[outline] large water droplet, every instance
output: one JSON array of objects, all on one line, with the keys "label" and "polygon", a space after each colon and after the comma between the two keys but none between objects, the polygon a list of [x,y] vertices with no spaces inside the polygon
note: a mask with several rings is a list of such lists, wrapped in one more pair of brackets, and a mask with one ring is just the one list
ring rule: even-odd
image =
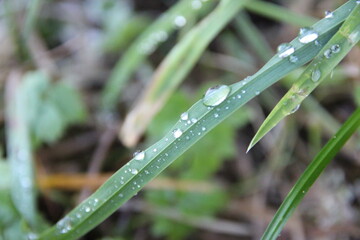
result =
[{"label": "large water droplet", "polygon": [[308,43],[313,41],[317,39],[318,37],[318,33],[313,29],[309,27],[304,27],[306,28],[301,28],[298,36],[301,43]]},{"label": "large water droplet", "polygon": [[230,92],[230,87],[226,85],[218,85],[214,87],[208,89],[203,99],[203,104],[207,106],[216,106],[220,104],[226,99]]},{"label": "large water droplet", "polygon": [[321,77],[321,73],[319,69],[314,69],[311,76],[312,81],[317,82],[320,78]]},{"label": "large water droplet", "polygon": [[330,19],[334,17],[334,16],[333,12],[329,11],[325,11],[325,17],[326,19]]},{"label": "large water droplet", "polygon": [[187,21],[185,17],[180,15],[178,16],[176,16],[174,20],[174,24],[178,27],[180,28],[186,25]]},{"label": "large water droplet", "polygon": [[141,161],[142,160],[145,158],[145,152],[143,151],[136,151],[133,155],[134,159],[137,160]]},{"label": "large water droplet", "polygon": [[280,58],[284,58],[290,56],[293,52],[294,54],[295,49],[291,44],[287,43],[283,43],[279,45],[277,49],[278,55]]},{"label": "large water droplet", "polygon": [[189,116],[188,112],[185,112],[180,115],[180,119],[184,121],[188,120]]},{"label": "large water droplet", "polygon": [[340,48],[339,44],[335,44],[331,46],[331,51],[334,53],[338,53],[339,52],[341,48]]},{"label": "large water droplet", "polygon": [[174,131],[172,132],[174,137],[177,138],[182,137],[180,136],[184,133],[179,129],[174,129],[176,130],[172,130]]}]

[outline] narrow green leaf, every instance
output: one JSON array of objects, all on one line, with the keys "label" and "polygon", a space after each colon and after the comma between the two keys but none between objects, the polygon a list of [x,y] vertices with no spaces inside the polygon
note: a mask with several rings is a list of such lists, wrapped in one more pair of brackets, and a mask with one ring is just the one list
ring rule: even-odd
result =
[{"label": "narrow green leaf", "polygon": [[[64,239],[69,240],[78,238],[93,228],[114,212],[134,195],[148,182],[160,173],[177,158],[200,139],[208,132],[247,102],[261,92],[293,70],[311,60],[322,48],[314,44],[301,44],[294,39],[293,43],[296,47],[299,60],[296,64],[291,63],[285,58],[281,58],[277,55],[272,58],[260,71],[253,76],[230,86],[230,91],[227,96],[212,95],[222,100],[212,102],[211,106],[205,105],[203,100],[197,101],[187,112],[190,123],[186,120],[179,120],[167,134],[156,143],[147,149],[137,154],[133,159],[120,169],[92,195],[64,217],[55,225],[40,235],[39,239],[43,240],[47,239],[56,240]],[[348,2],[341,7],[338,11],[338,17],[329,24],[327,20],[322,20],[317,24],[319,35],[318,40],[320,44],[325,44],[331,37],[338,28],[338,26],[347,16],[347,14],[339,14],[343,11],[354,8],[356,2]]]},{"label": "narrow green leaf", "polygon": [[10,164],[11,178],[11,194],[12,200],[17,210],[30,226],[34,227],[37,225],[36,214],[36,195],[34,179],[33,165],[33,161],[30,141],[29,130],[26,114],[24,102],[22,89],[20,84],[21,74],[18,72],[14,72],[10,74],[7,84],[6,93],[6,119],[7,157]]},{"label": "narrow green leaf", "polygon": [[357,6],[338,31],[323,48],[320,52],[307,67],[297,81],[296,81],[288,92],[279,102],[274,108],[261,126],[252,140],[248,148],[249,151],[261,138],[281,121],[286,116],[293,113],[299,108],[301,103],[333,70],[354,46],[360,40],[360,6]]},{"label": "narrow green leaf", "polygon": [[317,155],[298,180],[285,199],[267,228],[261,240],[272,240],[276,239],[287,221],[312,185],[320,175],[325,168],[340,150],[350,137],[360,125],[360,108],[358,108],[341,127],[337,133],[328,142]]},{"label": "narrow green leaf", "polygon": [[101,102],[103,110],[114,110],[119,95],[126,85],[127,82],[137,68],[162,42],[166,41],[169,35],[177,29],[177,24],[182,27],[182,24],[186,24],[186,19],[206,11],[218,1],[212,1],[202,2],[201,9],[193,8],[190,1],[186,0],[181,0],[175,5],[161,16],[140,35],[123,55],[121,60],[116,65],[108,81],[102,94]]}]

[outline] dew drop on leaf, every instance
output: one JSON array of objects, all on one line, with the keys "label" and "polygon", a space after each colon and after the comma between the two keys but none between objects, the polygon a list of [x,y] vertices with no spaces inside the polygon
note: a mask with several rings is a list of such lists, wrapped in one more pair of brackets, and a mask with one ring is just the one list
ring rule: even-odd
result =
[{"label": "dew drop on leaf", "polygon": [[325,11],[325,17],[326,19],[330,19],[334,17],[334,16],[333,12],[329,11]]},{"label": "dew drop on leaf", "polygon": [[300,104],[296,105],[290,112],[291,114],[296,112],[300,107]]},{"label": "dew drop on leaf", "polygon": [[339,52],[341,48],[340,48],[339,44],[335,44],[331,46],[331,51],[334,53],[338,53]]},{"label": "dew drop on leaf", "polygon": [[326,58],[330,58],[331,57],[333,52],[332,51],[331,49],[328,49],[324,51],[324,55]]},{"label": "dew drop on leaf", "polygon": [[143,151],[136,151],[133,155],[134,159],[137,160],[141,161],[142,160],[145,158],[145,152]]},{"label": "dew drop on leaf", "polygon": [[305,28],[301,28],[298,36],[301,43],[308,43],[313,41],[317,39],[318,37],[318,33],[313,29],[309,27],[303,27]]},{"label": "dew drop on leaf", "polygon": [[214,87],[208,89],[203,99],[203,104],[211,107],[216,106],[220,104],[226,99],[230,92],[230,87],[226,85],[218,85]]},{"label": "dew drop on leaf", "polygon": [[289,58],[289,60],[291,63],[295,63],[298,62],[298,57],[293,55],[292,54]]},{"label": "dew drop on leaf", "polygon": [[321,73],[319,69],[314,69],[311,76],[312,81],[317,82],[320,78],[321,77]]},{"label": "dew drop on leaf", "polygon": [[174,24],[178,27],[180,28],[186,25],[187,21],[185,17],[180,15],[178,16],[176,16],[174,20]]},{"label": "dew drop on leaf", "polygon": [[131,173],[134,175],[138,174],[138,170],[134,168],[134,169],[131,170]]},{"label": "dew drop on leaf", "polygon": [[184,121],[188,120],[189,115],[188,112],[185,112],[180,115],[180,119]]},{"label": "dew drop on leaf", "polygon": [[202,6],[202,2],[199,0],[193,0],[191,4],[192,8],[195,9],[200,9]]},{"label": "dew drop on leaf", "polygon": [[179,129],[174,129],[176,130],[172,130],[174,131],[172,132],[174,137],[177,138],[178,138],[184,133]]},{"label": "dew drop on leaf", "polygon": [[289,43],[284,43],[280,44],[277,48],[277,51],[278,55],[280,58],[284,58],[290,56],[293,52],[294,54],[295,48]]}]

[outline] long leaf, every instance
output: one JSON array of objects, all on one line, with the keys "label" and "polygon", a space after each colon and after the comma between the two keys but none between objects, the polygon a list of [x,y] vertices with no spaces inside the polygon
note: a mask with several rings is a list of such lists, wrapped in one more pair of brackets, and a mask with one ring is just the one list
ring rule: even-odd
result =
[{"label": "long leaf", "polygon": [[248,150],[252,148],[261,138],[281,121],[286,116],[294,112],[299,108],[301,103],[332,71],[354,46],[360,39],[360,6],[357,6],[350,15],[339,30],[323,48],[322,50],[314,59],[304,71],[288,92],[279,102],[274,108],[261,126],[252,140],[249,146]]},{"label": "long leaf", "polygon": [[191,1],[185,0],[181,0],[175,5],[161,16],[139,36],[124,54],[113,70],[102,94],[101,105],[102,109],[106,111],[112,111],[115,107],[120,94],[123,90],[128,80],[138,67],[152,52],[156,50],[159,45],[166,40],[171,33],[176,30],[176,18],[182,24],[186,24],[186,19],[207,11],[216,1],[203,2],[200,9],[194,8],[191,3]]},{"label": "long leaf", "polygon": [[162,62],[154,74],[149,87],[145,89],[140,99],[127,116],[121,129],[120,134],[120,138],[126,146],[134,146],[143,133],[155,114],[159,111],[171,94],[191,70],[205,49],[211,41],[237,13],[245,1],[235,1],[223,0],[214,11],[205,18],[184,37],[172,50]]},{"label": "long leaf", "polygon": [[[200,139],[209,131],[251,99],[255,97],[257,93],[262,91],[280,79],[293,70],[311,60],[322,48],[314,44],[301,44],[294,39],[294,45],[296,45],[299,61],[295,64],[291,63],[285,58],[281,58],[277,55],[270,60],[271,64],[267,64],[255,75],[245,80],[231,85],[229,95],[220,103],[217,101],[209,101],[219,105],[213,107],[205,105],[203,100],[197,101],[187,112],[187,121],[184,117],[175,124],[171,131],[156,143],[136,156],[117,172],[92,195],[64,217],[54,226],[40,235],[39,239],[43,240],[46,239],[56,240],[63,239],[69,240],[78,238],[96,226],[118,209],[123,204],[144,187],[144,185],[154,178],[177,158]],[[325,44],[337,30],[339,25],[347,16],[348,10],[354,8],[356,2],[348,2],[336,11],[338,17],[329,24],[327,19],[323,20],[316,24],[319,35],[318,40],[320,44]],[[227,88],[223,87],[221,92],[226,95]],[[220,97],[216,93],[215,96]]]},{"label": "long leaf", "polygon": [[262,240],[271,240],[276,239],[285,224],[312,185],[330,162],[360,125],[360,108],[358,108],[341,127],[337,133],[328,142],[317,155],[298,180],[285,199],[263,235]]}]

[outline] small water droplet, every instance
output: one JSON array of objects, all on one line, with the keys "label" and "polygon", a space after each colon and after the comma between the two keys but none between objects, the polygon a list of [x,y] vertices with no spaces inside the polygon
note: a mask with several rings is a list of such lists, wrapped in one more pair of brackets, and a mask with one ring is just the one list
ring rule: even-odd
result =
[{"label": "small water droplet", "polygon": [[239,94],[236,96],[239,100],[241,97],[241,95]]},{"label": "small water droplet", "polygon": [[218,85],[214,87],[208,89],[203,99],[203,104],[207,106],[212,106],[210,107],[216,106],[220,104],[226,99],[230,92],[230,87],[226,85]]},{"label": "small water droplet", "polygon": [[295,52],[295,48],[289,43],[283,43],[279,45],[277,49],[278,56],[281,58],[284,58],[289,56]]},{"label": "small water droplet", "polygon": [[332,56],[332,52],[331,49],[327,49],[324,51],[324,55],[326,58],[330,58]]},{"label": "small water droplet", "polygon": [[340,48],[339,44],[335,44],[331,46],[331,51],[334,53],[338,53],[339,52],[341,48]]},{"label": "small water droplet", "polygon": [[123,196],[123,194],[121,193],[118,195],[121,199]]},{"label": "small water droplet", "polygon": [[192,8],[195,9],[200,9],[202,6],[202,2],[199,0],[193,0],[191,4]]},{"label": "small water droplet", "polygon": [[206,127],[202,127],[202,131],[206,131]]},{"label": "small water droplet", "polygon": [[317,39],[318,37],[318,33],[313,29],[309,27],[305,27],[300,29],[298,37],[300,42],[305,44],[313,41]]},{"label": "small water droplet", "polygon": [[246,92],[246,90],[241,90],[241,93],[245,94]]},{"label": "small water droplet", "polygon": [[154,147],[153,152],[157,152],[157,148],[155,148]]},{"label": "small water droplet", "polygon": [[311,76],[312,81],[317,82],[320,78],[321,77],[321,73],[319,69],[314,69]]},{"label": "small water droplet", "polygon": [[85,213],[86,211],[87,213],[91,211],[91,208],[90,207],[86,207],[85,209]]},{"label": "small water droplet", "polygon": [[325,11],[325,17],[326,19],[330,19],[334,17],[334,16],[333,12],[329,11]]},{"label": "small water droplet", "polygon": [[177,138],[182,137],[180,136],[184,133],[179,129],[174,129],[176,130],[172,130],[174,131],[172,132],[174,137]]},{"label": "small water droplet", "polygon": [[138,170],[134,168],[134,169],[131,170],[131,173],[134,175],[138,174]]},{"label": "small water droplet", "polygon": [[289,60],[291,63],[295,63],[298,62],[298,57],[293,55],[292,54],[289,58]]},{"label": "small water droplet", "polygon": [[178,16],[176,16],[174,20],[174,24],[178,27],[180,28],[186,25],[187,21],[185,17],[180,15]]},{"label": "small water droplet", "polygon": [[219,116],[218,112],[217,114],[216,112],[214,115],[215,118],[218,118]]},{"label": "small water droplet", "polygon": [[192,123],[196,123],[197,121],[197,119],[196,118],[192,118],[191,121]]},{"label": "small water droplet", "polygon": [[320,46],[321,45],[319,41],[318,40],[314,40],[316,41],[314,42],[316,46]]},{"label": "small water droplet", "polygon": [[181,119],[181,120],[185,121],[188,120],[189,115],[188,112],[183,112],[185,113],[182,113],[180,117]]},{"label": "small water droplet", "polygon": [[258,95],[260,94],[260,91],[255,91],[255,94]]},{"label": "small water droplet", "polygon": [[300,107],[300,104],[296,105],[290,112],[291,114],[296,112]]},{"label": "small water droplet", "polygon": [[141,161],[142,160],[145,158],[145,152],[143,151],[136,151],[133,155],[134,159],[137,160]]}]

